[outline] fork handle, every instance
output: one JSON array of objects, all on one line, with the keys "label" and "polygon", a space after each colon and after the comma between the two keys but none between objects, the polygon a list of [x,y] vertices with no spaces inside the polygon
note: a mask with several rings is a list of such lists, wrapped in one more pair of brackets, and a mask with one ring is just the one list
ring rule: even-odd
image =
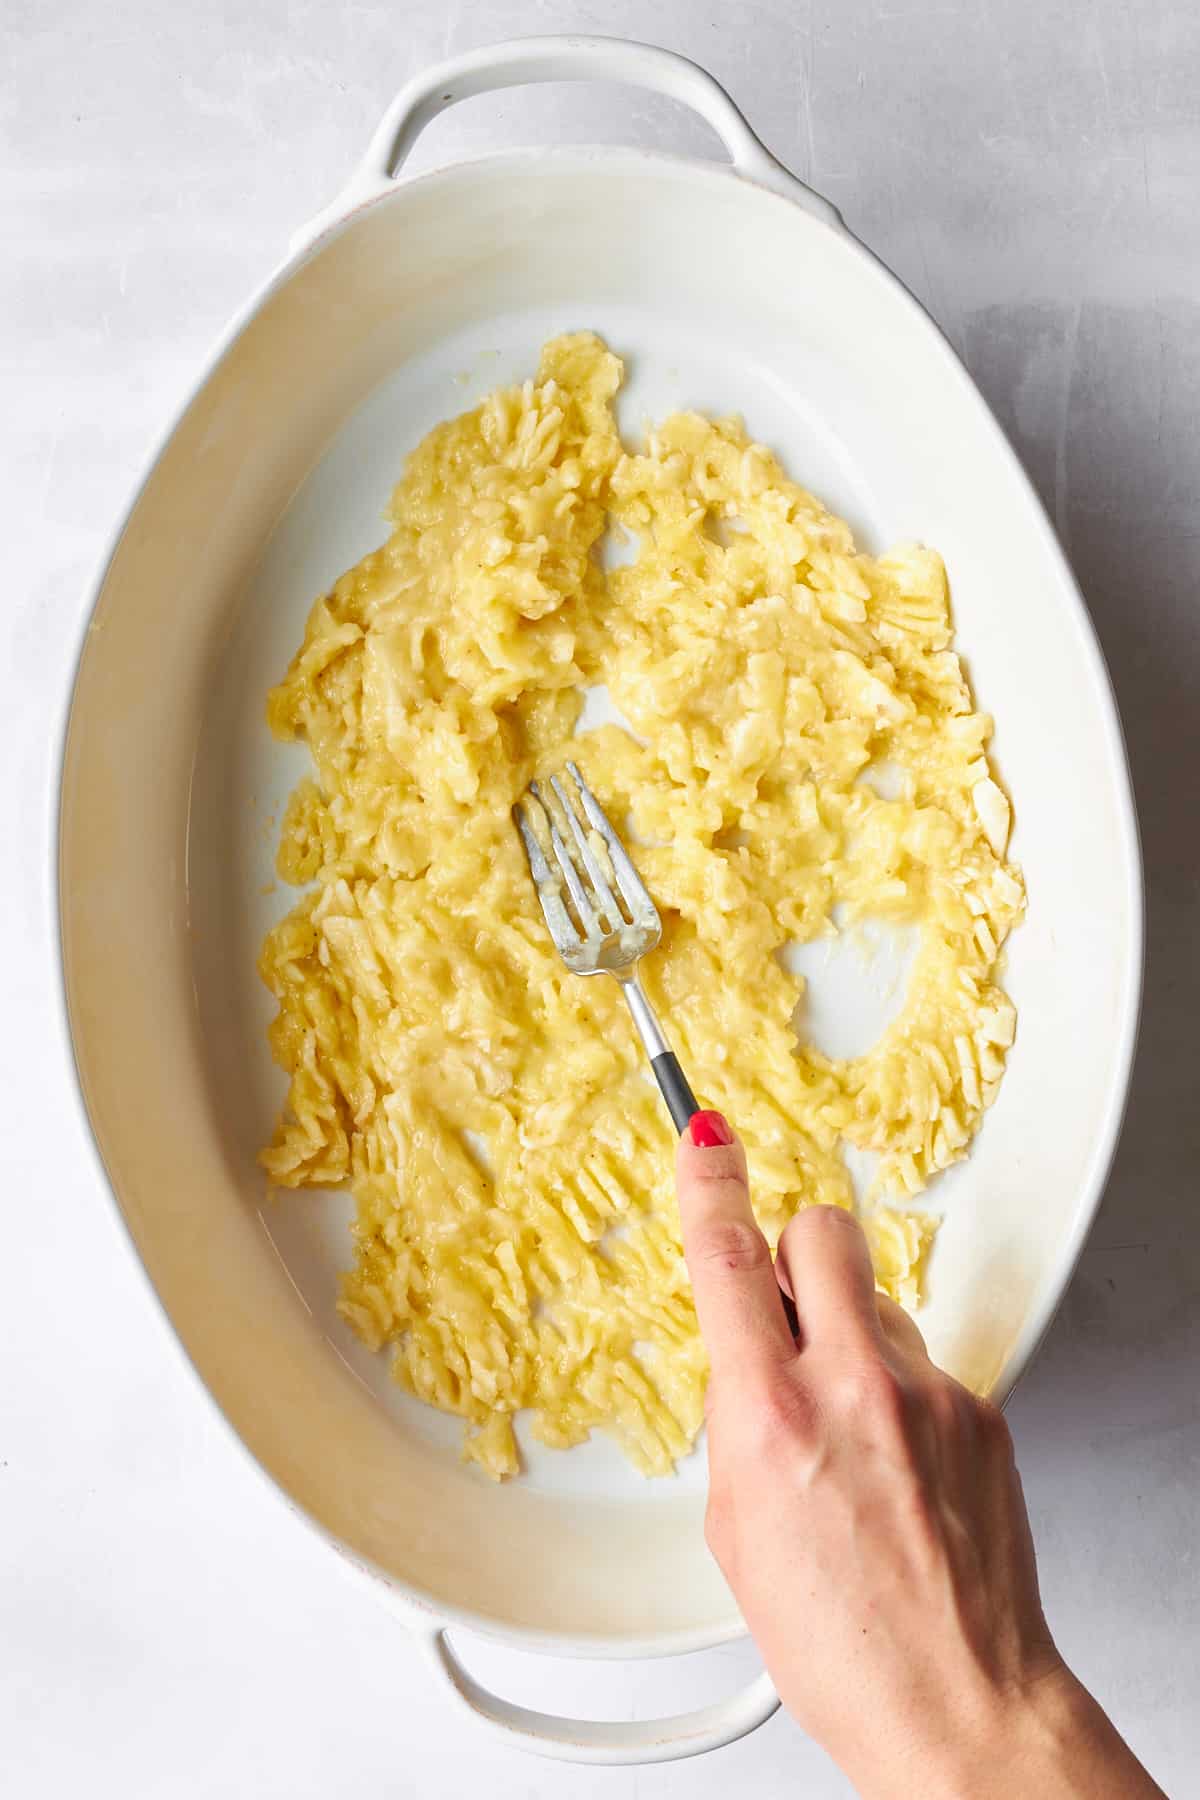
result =
[{"label": "fork handle", "polygon": [[660,1023],[636,976],[619,978],[622,990],[665,1102],[678,1132],[682,1134],[695,1113],[700,1110],[694,1095],[675,1055],[668,1045]]},{"label": "fork handle", "polygon": [[700,1110],[698,1104],[674,1052],[668,1050],[651,1059],[652,1069],[676,1129],[682,1135],[695,1113]]}]

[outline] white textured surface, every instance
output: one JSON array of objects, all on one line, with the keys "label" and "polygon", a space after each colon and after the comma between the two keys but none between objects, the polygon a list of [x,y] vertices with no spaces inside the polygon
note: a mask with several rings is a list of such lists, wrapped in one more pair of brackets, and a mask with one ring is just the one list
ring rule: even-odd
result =
[{"label": "white textured surface", "polygon": [[[219,329],[301,220],[333,195],[390,95],[410,72],[447,51],[521,32],[574,28],[651,35],[706,62],[730,87],[770,146],[829,197],[940,318],[1013,435],[1066,538],[1111,659],[1131,741],[1151,888],[1146,1022],[1128,1126],[1105,1207],[1051,1340],[1011,1409],[1038,1538],[1048,1610],[1063,1647],[1172,1794],[1190,1792],[1199,1751],[1195,1518],[1200,1465],[1195,1017],[1197,1008],[1194,690],[1198,671],[1200,312],[1198,253],[1200,19],[1187,4],[1017,0],[992,8],[948,8],[929,0],[660,6],[654,20],[626,0],[333,7],[254,0],[244,7],[8,3],[3,24],[5,277],[0,336],[6,428],[0,481],[11,549],[3,620],[4,1037],[0,1042],[8,1179],[5,1302],[0,1321],[0,1774],[18,1794],[314,1796],[360,1788],[439,1799],[485,1788],[498,1796],[844,1795],[848,1788],[785,1719],[706,1761],[638,1772],[572,1771],[495,1752],[458,1722],[395,1623],[297,1525],[227,1439],[146,1297],[63,1097],[66,1078],[50,1001],[50,821],[55,737],[88,575],[148,448]],[[415,161],[566,135],[707,150],[707,133],[663,103],[611,89],[492,97],[439,121]],[[684,1667],[584,1669],[480,1652],[474,1663],[514,1697],[616,1713],[691,1705],[751,1667],[735,1649]]]}]

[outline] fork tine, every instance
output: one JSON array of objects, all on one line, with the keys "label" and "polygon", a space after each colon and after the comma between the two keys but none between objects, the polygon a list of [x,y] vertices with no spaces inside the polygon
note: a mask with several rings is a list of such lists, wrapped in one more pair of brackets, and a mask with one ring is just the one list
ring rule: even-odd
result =
[{"label": "fork tine", "polygon": [[658,922],[657,908],[623,843],[574,762],[568,762],[566,766],[576,784],[588,822],[604,838],[620,889],[633,914]]},{"label": "fork tine", "polygon": [[599,902],[598,910],[607,914],[612,929],[619,930],[626,922],[604,873],[566,789],[558,776],[551,776],[551,786],[561,804],[584,866]]},{"label": "fork tine", "polygon": [[592,936],[598,923],[594,904],[580,879],[578,870],[537,783],[530,784],[530,791],[541,808],[546,822],[554,855],[576,909],[584,936]]},{"label": "fork tine", "polygon": [[[662,930],[659,914],[617,835],[573,763],[566,764],[590,830],[586,828],[564,782],[555,774],[549,777],[549,796],[535,780],[514,812],[550,931],[568,969],[580,977],[607,973],[619,982],[634,1024],[675,1127],[681,1134],[697,1113],[697,1101],[641,985],[637,971],[640,961],[661,942]],[[635,917],[627,924],[612,893],[609,874]],[[567,892],[557,879],[546,845],[547,838]],[[568,830],[560,832],[557,810],[561,806]],[[567,895],[576,912],[568,913]]]},{"label": "fork tine", "polygon": [[513,806],[512,812],[523,842],[535,883],[539,885],[553,880],[552,873],[541,844],[526,813],[525,800]]},{"label": "fork tine", "polygon": [[529,862],[539,900],[554,942],[560,953],[580,946],[581,938],[561,897],[561,891],[522,804],[513,807],[513,813]]}]

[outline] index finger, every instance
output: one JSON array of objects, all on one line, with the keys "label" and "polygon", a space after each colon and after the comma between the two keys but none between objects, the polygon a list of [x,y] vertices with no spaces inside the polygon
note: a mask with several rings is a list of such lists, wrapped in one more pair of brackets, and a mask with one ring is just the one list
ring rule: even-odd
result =
[{"label": "index finger", "polygon": [[677,1176],[683,1240],[699,1322],[714,1372],[757,1370],[762,1372],[795,1358],[796,1348],[786,1321],[769,1246],[758,1227],[751,1209],[744,1152],[719,1114],[696,1115],[724,1127],[731,1141],[701,1146],[693,1141],[691,1126],[681,1136],[677,1158]]}]

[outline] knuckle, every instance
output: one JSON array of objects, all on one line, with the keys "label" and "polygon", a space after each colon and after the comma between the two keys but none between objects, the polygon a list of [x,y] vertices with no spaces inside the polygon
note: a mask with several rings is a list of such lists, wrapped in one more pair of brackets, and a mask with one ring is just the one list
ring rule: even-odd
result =
[{"label": "knuckle", "polygon": [[692,1254],[702,1262],[716,1264],[735,1272],[755,1271],[770,1263],[770,1252],[765,1239],[754,1225],[740,1220],[716,1220],[705,1223],[695,1232]]},{"label": "knuckle", "polygon": [[887,1336],[897,1345],[909,1349],[925,1350],[924,1338],[915,1320],[902,1306],[883,1293],[876,1292],[876,1307],[880,1322]]},{"label": "knuckle", "polygon": [[785,1377],[756,1383],[743,1397],[739,1433],[744,1449],[748,1440],[760,1454],[776,1455],[785,1443],[806,1432],[812,1425],[812,1408],[804,1388]]},{"label": "knuckle", "polygon": [[863,1362],[844,1372],[836,1383],[833,1396],[837,1411],[843,1417],[859,1419],[875,1429],[885,1428],[901,1432],[908,1421],[909,1397],[899,1377],[881,1360]]},{"label": "knuckle", "polygon": [[[702,1168],[690,1170],[687,1180],[687,1190],[693,1206],[717,1208],[744,1207],[747,1203],[748,1188],[745,1176],[739,1167],[719,1164],[715,1168],[706,1162]],[[715,1159],[719,1152],[713,1151],[707,1154]]]},{"label": "knuckle", "polygon": [[970,1395],[953,1383],[943,1380],[936,1383],[928,1393],[926,1403],[935,1427],[940,1436],[954,1440],[967,1436],[971,1430],[974,1404]]},{"label": "knuckle", "polygon": [[[803,1458],[821,1434],[823,1412],[815,1393],[787,1364],[774,1367],[741,1368],[733,1378],[717,1384],[710,1376],[707,1392],[710,1428],[719,1427],[722,1466],[743,1472],[768,1466],[779,1471],[794,1454]],[[721,1484],[710,1482],[710,1491]]]},{"label": "knuckle", "polygon": [[861,1235],[861,1227],[852,1212],[843,1207],[827,1204],[816,1204],[804,1208],[789,1221],[783,1234],[785,1239],[790,1237],[793,1241],[804,1235],[815,1237],[829,1235],[833,1240],[845,1234],[853,1236]]}]

